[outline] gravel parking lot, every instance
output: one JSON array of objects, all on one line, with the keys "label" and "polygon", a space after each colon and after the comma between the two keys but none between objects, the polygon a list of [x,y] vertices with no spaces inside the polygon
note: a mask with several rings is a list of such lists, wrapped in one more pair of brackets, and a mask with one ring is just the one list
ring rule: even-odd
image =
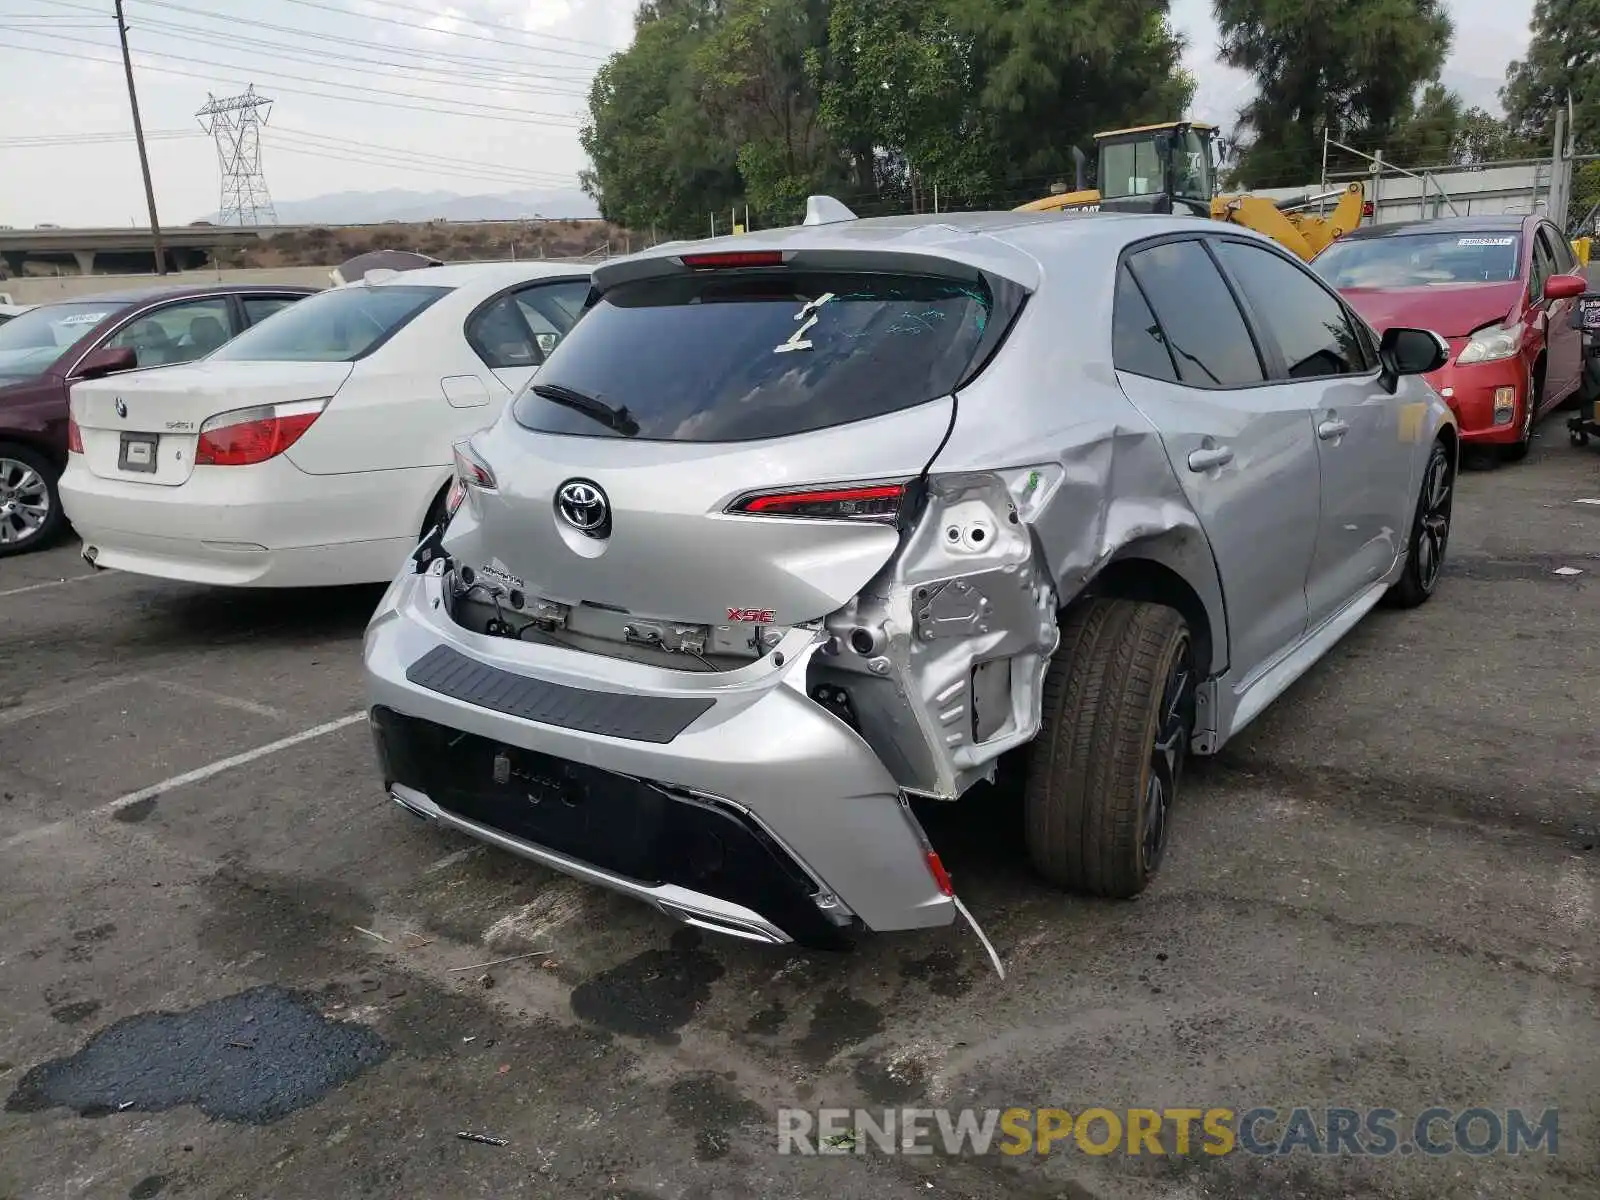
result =
[{"label": "gravel parking lot", "polygon": [[[1006,960],[1001,981],[966,928],[871,939],[847,956],[778,951],[696,934],[640,907],[416,822],[381,796],[361,711],[360,636],[377,591],[239,595],[88,571],[73,546],[0,564],[0,1094],[0,1197],[306,1196],[885,1197],[1240,1198],[1595,1196],[1600,1193],[1600,969],[1595,932],[1600,855],[1600,505],[1600,454],[1571,448],[1552,417],[1526,464],[1463,477],[1447,575],[1434,602],[1411,614],[1380,611],[1189,784],[1162,877],[1138,902],[1100,904],[1054,894],[1031,880],[1019,841],[1015,796],[1002,786],[925,817],[957,887]],[[1559,1152],[1515,1156],[1089,1155],[1064,1142],[1053,1155],[778,1157],[775,1110],[832,1105],[1311,1108],[1559,1108]]]}]

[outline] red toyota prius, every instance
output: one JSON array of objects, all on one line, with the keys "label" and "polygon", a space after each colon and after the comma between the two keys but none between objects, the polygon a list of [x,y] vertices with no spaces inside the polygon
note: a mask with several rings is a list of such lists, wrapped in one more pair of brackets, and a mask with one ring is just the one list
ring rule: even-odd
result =
[{"label": "red toyota prius", "polygon": [[1582,368],[1581,333],[1572,327],[1572,308],[1589,286],[1568,242],[1551,222],[1538,215],[1482,215],[1469,217],[1381,224],[1359,228],[1329,246],[1310,264],[1380,333],[1392,326],[1429,328],[1447,338],[1451,361],[1426,378],[1457,414],[1464,443],[1494,446],[1509,460],[1525,456],[1538,417],[1561,404],[1580,387]]}]

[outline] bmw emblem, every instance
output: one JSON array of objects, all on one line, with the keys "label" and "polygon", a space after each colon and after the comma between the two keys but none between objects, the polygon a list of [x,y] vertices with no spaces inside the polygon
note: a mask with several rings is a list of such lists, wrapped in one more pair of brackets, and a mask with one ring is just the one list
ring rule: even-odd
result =
[{"label": "bmw emblem", "polygon": [[574,479],[561,484],[556,493],[556,508],[561,519],[569,526],[585,536],[600,539],[608,537],[611,530],[611,511],[608,499],[600,486],[588,480]]},{"label": "bmw emblem", "polygon": [[128,414],[128,407],[126,402],[122,397],[117,396],[114,401],[115,410],[119,418],[126,418]]}]

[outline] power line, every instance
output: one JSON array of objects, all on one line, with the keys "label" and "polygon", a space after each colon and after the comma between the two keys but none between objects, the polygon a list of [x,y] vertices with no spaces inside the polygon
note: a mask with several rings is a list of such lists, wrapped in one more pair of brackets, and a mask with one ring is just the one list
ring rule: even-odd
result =
[{"label": "power line", "polygon": [[[124,131],[112,133],[47,135],[12,139],[0,139],[0,148],[16,149],[47,148],[59,146],[75,146],[122,142],[133,139],[132,133]],[[202,133],[191,130],[166,130],[162,131],[145,131],[145,141],[190,139],[202,137]]]},{"label": "power line", "polygon": [[[528,30],[501,22],[486,21],[478,18],[452,14],[451,19],[464,22],[481,28],[505,30],[528,36],[572,44],[589,46],[609,52],[618,52],[621,48],[609,44]],[[394,0],[387,0],[387,7],[411,11],[434,17],[438,16],[437,10]],[[320,4],[315,7],[328,7]]]},{"label": "power line", "polygon": [[320,149],[344,150],[385,157],[386,162],[407,162],[427,167],[437,164],[476,168],[510,176],[533,183],[570,183],[576,180],[576,175],[525,168],[507,164],[414,151],[410,149],[336,137],[276,124],[273,128],[273,140],[288,136]]},{"label": "power line", "polygon": [[[554,88],[514,82],[470,82],[461,78],[458,72],[414,67],[408,64],[381,63],[374,60],[303,47],[298,52],[270,43],[256,43],[272,52],[274,57],[316,66],[332,66],[354,75],[369,75],[381,79],[395,79],[394,69],[417,82],[500,92],[520,92],[582,98],[589,94],[583,89]],[[151,29],[152,23],[144,22],[138,31],[164,36],[181,36],[186,42],[207,44],[249,52],[254,39],[240,39],[180,28],[170,35],[163,29]],[[246,64],[216,61],[210,65],[265,74],[265,70]],[[140,50],[147,55],[193,62],[192,55],[169,55],[149,50]],[[488,76],[474,75],[467,78],[482,80]],[[418,72],[424,72],[427,77],[417,78]],[[371,64],[358,67],[345,64]],[[388,67],[388,71],[375,68]]]},{"label": "power line", "polygon": [[[355,152],[283,140],[275,138],[272,143],[273,153],[314,157],[342,163],[372,168],[405,169],[416,165],[400,160],[365,155]],[[491,184],[527,189],[553,188],[575,184],[576,177],[558,183],[549,181],[499,175],[491,170],[433,164],[426,164],[426,170],[435,175],[479,180]]]},{"label": "power line", "polygon": [[[422,31],[437,36],[450,36],[503,45],[504,37],[468,33],[457,30],[441,30],[432,26],[375,14],[360,14],[315,0],[284,0],[287,2],[364,21],[377,21],[405,28]],[[597,55],[574,51],[566,51],[555,48],[535,47],[543,52],[594,61],[604,61],[609,55]]]},{"label": "power line", "polygon": [[[353,103],[361,103],[433,114],[459,116],[552,128],[576,129],[583,119],[575,114],[539,113],[524,109],[462,101],[443,101],[421,94],[395,91],[362,85],[348,85],[366,95],[349,96],[294,86],[275,85],[275,90],[284,94],[302,95]],[[166,67],[148,67],[144,70],[155,73],[244,87],[250,80],[220,79],[216,76]],[[29,53],[43,53],[58,57],[115,65],[115,60],[57,50],[51,47],[11,46],[6,49]],[[42,37],[100,47],[102,43],[29,32],[27,36]],[[407,104],[374,97],[386,96],[435,101],[428,105]],[[282,75],[278,72],[259,71],[258,74]],[[456,104],[454,108],[438,107],[443,103]],[[324,80],[316,80],[329,86],[341,86]],[[573,122],[569,125],[552,124],[556,122]],[[521,114],[501,116],[496,113]]]},{"label": "power line", "polygon": [[[274,24],[253,19],[194,8],[164,0],[139,0],[143,4],[221,22],[227,27],[246,26],[305,39],[380,51],[388,55],[403,55],[428,61],[459,62],[523,73],[531,66],[538,66],[541,77],[546,72],[579,71],[585,79],[592,76],[594,69],[565,63],[542,63],[523,57],[516,60],[498,59],[440,49],[417,49],[339,35],[335,35]],[[88,13],[98,12],[95,8],[67,0],[39,0],[41,2]],[[540,53],[541,47],[518,47],[532,54]],[[152,19],[139,25],[160,23]],[[193,28],[184,26],[172,26],[169,22],[168,28]]]},{"label": "power line", "polygon": [[393,78],[388,72],[398,71],[409,77],[420,72],[430,76],[444,76],[437,81],[463,87],[462,78],[492,81],[496,90],[521,91],[582,97],[588,94],[586,88],[554,88],[509,81],[526,79],[581,85],[581,80],[553,77],[547,73],[511,69],[490,71],[447,64],[441,67],[425,67],[388,60],[369,58],[311,46],[297,46],[260,39],[220,33],[204,28],[147,19],[138,24],[137,31],[158,36],[180,37],[187,42],[198,42],[230,48],[270,51],[276,57],[318,65],[355,64],[365,68],[361,73],[371,73],[383,78]]}]

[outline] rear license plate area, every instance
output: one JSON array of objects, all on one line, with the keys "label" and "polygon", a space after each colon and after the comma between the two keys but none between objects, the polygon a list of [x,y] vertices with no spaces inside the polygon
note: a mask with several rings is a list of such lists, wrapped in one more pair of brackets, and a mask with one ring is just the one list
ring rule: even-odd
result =
[{"label": "rear license plate area", "polygon": [[142,473],[155,473],[158,468],[158,455],[159,435],[147,435],[123,433],[120,441],[118,467],[122,471]]},{"label": "rear license plate area", "polygon": [[569,855],[641,881],[655,881],[660,875],[659,855],[668,798],[654,788],[623,776],[536,752],[475,740],[476,744],[457,748],[464,753],[430,792],[437,803],[463,817],[559,853]]}]

